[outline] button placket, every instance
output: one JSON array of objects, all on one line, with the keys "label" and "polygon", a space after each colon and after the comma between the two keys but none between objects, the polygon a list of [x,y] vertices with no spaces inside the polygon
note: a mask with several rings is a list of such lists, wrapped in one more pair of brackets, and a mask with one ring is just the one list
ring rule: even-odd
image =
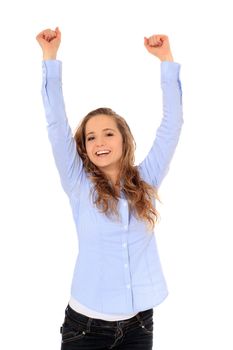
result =
[{"label": "button placket", "polygon": [[128,204],[127,200],[123,199],[121,202],[122,216],[122,245],[123,263],[125,282],[126,298],[127,302],[132,304],[132,300],[131,281],[131,277],[129,269],[129,263],[128,265],[129,260],[128,251],[128,237],[129,223],[129,219]]},{"label": "button placket", "polygon": [[[123,259],[125,274],[124,272],[125,278],[125,286],[127,290],[130,290],[131,286],[131,281],[130,272],[128,266],[129,266],[128,263],[129,256],[128,258],[127,242],[123,241],[122,245],[123,249]],[[125,238],[126,240],[126,235]]]}]

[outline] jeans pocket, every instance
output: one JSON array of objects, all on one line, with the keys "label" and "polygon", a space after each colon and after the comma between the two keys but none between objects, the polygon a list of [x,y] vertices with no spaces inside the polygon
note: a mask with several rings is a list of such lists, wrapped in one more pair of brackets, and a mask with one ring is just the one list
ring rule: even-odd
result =
[{"label": "jeans pocket", "polygon": [[76,341],[82,338],[86,335],[86,326],[80,323],[76,322],[71,319],[66,315],[63,323],[60,329],[61,336],[62,338],[62,343],[73,342],[71,341]]}]

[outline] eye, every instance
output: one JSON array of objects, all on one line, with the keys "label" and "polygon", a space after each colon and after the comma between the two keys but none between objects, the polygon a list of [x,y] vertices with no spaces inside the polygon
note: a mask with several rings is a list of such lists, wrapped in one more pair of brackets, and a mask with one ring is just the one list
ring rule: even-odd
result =
[{"label": "eye", "polygon": [[[90,141],[94,139],[94,136],[90,136],[92,137],[87,138],[87,141]],[[114,136],[114,134],[109,132],[110,133],[105,134],[108,136]]]}]

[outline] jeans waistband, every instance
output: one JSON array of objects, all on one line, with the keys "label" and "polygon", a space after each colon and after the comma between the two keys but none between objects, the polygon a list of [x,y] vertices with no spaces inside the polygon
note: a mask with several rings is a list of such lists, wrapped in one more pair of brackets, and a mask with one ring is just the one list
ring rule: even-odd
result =
[{"label": "jeans waistband", "polygon": [[96,326],[109,327],[115,327],[120,325],[124,326],[125,325],[133,324],[139,321],[140,323],[143,319],[144,320],[153,315],[153,308],[138,312],[135,316],[129,319],[124,320],[112,321],[103,320],[101,319],[91,318],[72,309],[69,304],[68,304],[65,311],[66,315],[75,321],[77,321],[85,325],[91,321],[91,324]]}]

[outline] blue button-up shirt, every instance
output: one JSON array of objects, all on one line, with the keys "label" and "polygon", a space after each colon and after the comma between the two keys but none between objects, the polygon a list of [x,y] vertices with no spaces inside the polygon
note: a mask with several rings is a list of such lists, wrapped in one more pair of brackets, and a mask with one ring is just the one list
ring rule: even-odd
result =
[{"label": "blue button-up shirt", "polygon": [[[51,145],[55,163],[59,173],[62,188],[68,196],[76,228],[79,245],[79,250],[74,269],[71,287],[71,296],[87,307],[100,313],[113,314],[131,314],[151,308],[162,302],[168,296],[168,290],[158,253],[155,232],[147,230],[145,222],[137,219],[129,210],[128,203],[122,192],[118,204],[121,220],[117,221],[112,220],[102,213],[94,206],[90,194],[93,184],[85,173],[82,161],[78,154],[72,132],[67,119],[62,89],[62,62],[58,60],[42,60],[43,75],[41,92],[46,116],[48,136]],[[168,171],[171,160],[178,142],[183,122],[181,81],[179,77],[180,67],[179,63],[167,61],[161,61],[161,84],[163,99],[163,117],[160,125],[157,130],[152,147],[143,161],[137,165],[141,176],[148,183],[158,188]]]}]

